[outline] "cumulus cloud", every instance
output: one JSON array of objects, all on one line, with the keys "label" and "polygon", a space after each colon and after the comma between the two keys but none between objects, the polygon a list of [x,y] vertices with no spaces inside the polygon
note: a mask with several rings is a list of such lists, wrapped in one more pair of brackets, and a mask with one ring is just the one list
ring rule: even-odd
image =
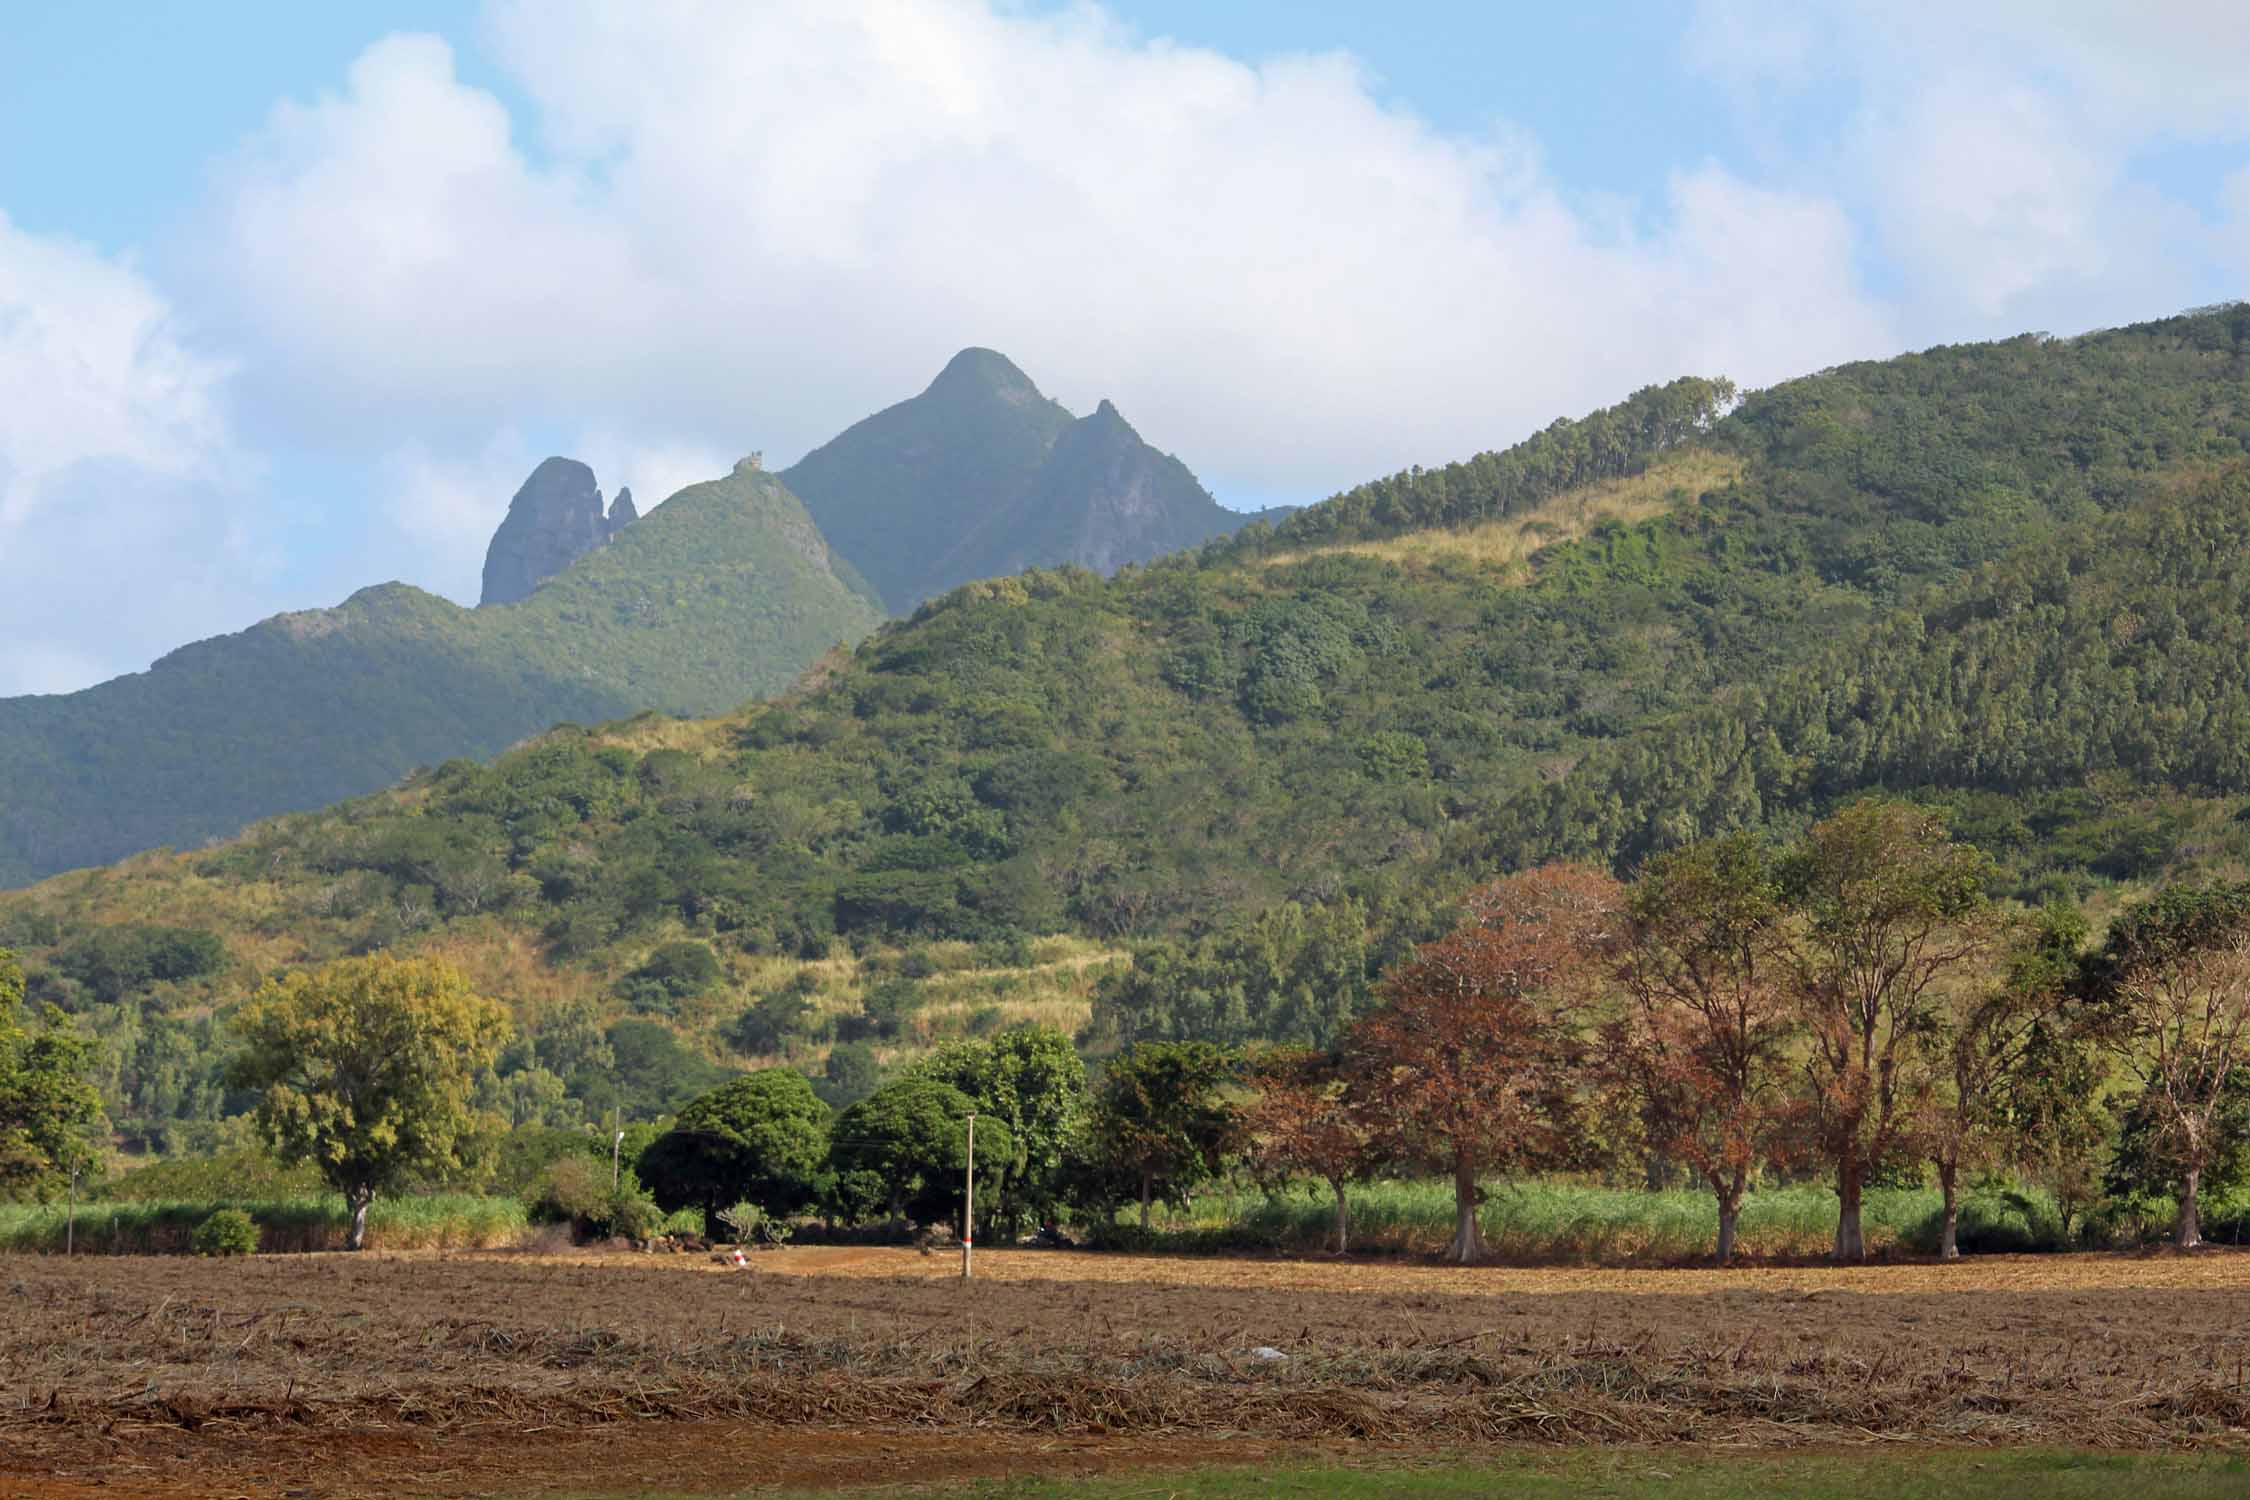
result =
[{"label": "cumulus cloud", "polygon": [[224,411],[225,365],[190,348],[166,299],[134,268],[70,240],[26,231],[0,218],[0,454],[0,695],[68,690],[146,661],[186,638],[230,622],[240,580],[262,562],[239,523],[238,501],[257,473],[233,442]]},{"label": "cumulus cloud", "polygon": [[[471,601],[486,539],[524,473],[549,451],[575,454],[648,507],[755,448],[778,467],[854,419],[916,390],[962,345],[997,346],[1078,411],[1110,396],[1151,440],[1182,455],[1225,498],[1308,498],[1403,464],[1455,459],[1685,371],[1755,383],[1936,339],[2120,321],[2211,298],[2213,282],[2250,271],[2250,174],[2202,202],[2182,201],[2146,168],[2150,151],[2250,141],[2250,35],[2217,0],[2159,6],[1854,0],[1815,12],[1777,0],[1706,0],[1685,30],[1685,58],[1739,108],[1739,152],[1681,162],[1645,201],[1598,197],[1557,179],[1520,126],[1447,133],[1387,99],[1348,55],[1299,53],[1249,61],[1136,33],[1096,5],[1044,11],[984,0],[493,0],[475,37],[390,36],[369,46],[327,90],[283,103],[213,170],[209,198],[173,242],[150,247],[165,293],[132,265],[0,224],[0,381],[27,397],[0,411],[0,624],[26,645],[0,667],[0,691],[72,677],[389,570]],[[113,596],[91,612],[43,580],[81,571],[102,556]],[[507,77],[510,105],[461,76],[457,42]],[[261,489],[244,450],[280,455],[299,490]],[[283,534],[350,555],[273,565]],[[193,308],[200,341],[180,335],[172,307]],[[64,554],[65,516],[94,551]]]},{"label": "cumulus cloud", "polygon": [[169,306],[137,272],[68,240],[25,232],[0,213],[0,387],[9,394],[0,404],[0,536],[27,521],[75,466],[97,460],[119,461],[151,474],[182,478],[207,474],[225,457],[226,442],[215,396],[225,368],[190,352],[175,335]]},{"label": "cumulus cloud", "polygon": [[1901,290],[1900,318],[1920,335],[1960,338],[2037,326],[2064,332],[2157,314],[2207,297],[2250,267],[2229,253],[2221,222],[2148,171],[2147,157],[2182,145],[2250,150],[2250,35],[2233,0],[2162,0],[2129,8],[2081,0],[1998,0],[1976,7],[1925,0],[1858,0],[1812,14],[1782,0],[1705,0],[1689,32],[1688,60],[1730,85],[1758,120],[1789,119],[1783,100],[1809,101],[1819,119],[1784,150],[1802,176],[1838,184],[1836,195],[1869,225]]},{"label": "cumulus cloud", "polygon": [[1222,489],[1316,494],[1407,462],[1451,459],[1686,370],[1760,381],[1889,346],[1886,318],[1857,288],[1849,223],[1818,196],[1758,190],[1711,163],[1681,173],[1665,199],[1617,222],[1577,207],[1517,136],[1451,137],[1378,100],[1353,60],[1334,54],[1249,62],[1133,35],[1095,8],[1029,15],[960,0],[751,6],[682,3],[631,8],[564,0],[498,6],[487,29],[537,123],[520,136],[496,101],[459,79],[446,43],[396,37],[366,51],[335,95],[281,110],[232,169],[216,217],[223,295],[266,352],[252,379],[267,393],[470,453],[507,429],[631,433],[650,451],[764,451],[783,463],[861,414],[917,390],[958,346],[992,344],[1081,411],[1105,395]]}]

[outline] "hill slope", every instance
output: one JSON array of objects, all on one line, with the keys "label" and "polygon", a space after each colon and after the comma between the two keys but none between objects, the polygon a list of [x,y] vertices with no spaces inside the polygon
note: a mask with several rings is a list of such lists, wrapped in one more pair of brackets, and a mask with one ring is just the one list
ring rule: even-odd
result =
[{"label": "hill slope", "polygon": [[387,785],[412,768],[461,755],[489,755],[560,720],[597,720],[644,708],[707,713],[783,687],[826,649],[872,629],[877,612],[830,568],[826,547],[800,504],[772,476],[748,470],[686,490],[518,602],[472,611],[399,583],[363,590],[337,608],[279,615],[241,633],[185,646],[141,672],[74,694],[0,700],[0,883],[9,884],[161,844],[191,846],[277,812],[315,806]]},{"label": "hill slope", "polygon": [[[115,1085],[121,1109],[164,1118],[223,1107],[178,1079],[209,1076],[208,1016],[272,966],[377,946],[444,951],[517,1006],[529,1038],[495,1083],[568,1109],[608,1097],[588,1048],[666,1045],[703,1068],[782,1050],[811,1063],[857,1014],[855,997],[778,1033],[796,969],[824,996],[873,981],[897,946],[1065,944],[1043,966],[1130,947],[1131,967],[1090,981],[1091,1045],[1139,1035],[1329,1037],[1399,946],[1431,930],[1463,883],[1507,863],[1566,851],[1621,859],[1713,828],[1789,822],[1873,784],[1939,800],[1999,856],[2016,891],[2103,895],[2110,883],[2250,860],[2246,630],[2239,562],[2250,528],[2250,313],[2229,309],[2065,341],[2026,338],[1840,368],[1733,402],[1724,383],[1685,379],[1467,462],[1375,480],[1291,518],[1111,578],[1065,568],[970,584],[881,629],[799,691],[719,719],[559,731],[483,767],[458,762],[359,803],[260,825],[226,846],[69,876],[0,899],[0,941],[26,946],[39,990],[148,1051]],[[671,941],[709,944],[726,977],[690,1005],[650,1008],[648,960]],[[224,960],[184,977],[151,966],[208,928]],[[996,955],[996,983],[1028,980],[1036,966]]]},{"label": "hill slope", "polygon": [[971,348],[958,353],[925,391],[854,425],[783,473],[835,546],[861,570],[896,614],[971,579],[1072,563],[1107,572],[1230,532],[1252,518],[1218,505],[1179,461],[1148,446],[1107,401],[1082,421],[1042,393],[1021,370],[995,351]]}]

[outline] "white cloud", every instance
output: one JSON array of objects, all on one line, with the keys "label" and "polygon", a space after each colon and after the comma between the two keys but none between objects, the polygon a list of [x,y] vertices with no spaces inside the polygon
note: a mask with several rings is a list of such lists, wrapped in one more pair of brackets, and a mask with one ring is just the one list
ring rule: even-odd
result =
[{"label": "white cloud", "polygon": [[526,150],[497,101],[460,81],[443,42],[394,37],[363,54],[336,95],[280,110],[228,175],[209,272],[266,352],[252,377],[265,400],[401,433],[466,462],[509,429],[631,433],[644,451],[731,454],[762,447],[777,464],[927,381],[957,347],[995,345],[1077,410],[1112,396],[1146,434],[1216,481],[1254,493],[1319,492],[1405,463],[1458,457],[1685,370],[1762,381],[1891,345],[1886,319],[1856,288],[1848,224],[1818,197],[1760,191],[1708,164],[1637,218],[1579,210],[1517,137],[1451,138],[1376,100],[1354,62],[1332,54],[1257,63],[1132,36],[1094,8],[1034,16],[958,0],[616,6],[561,0],[498,6],[487,30],[532,107],[540,153]]},{"label": "white cloud", "polygon": [[1970,6],[1927,0],[1859,0],[1814,12],[1782,0],[1705,0],[1688,32],[1687,60],[1735,88],[1738,102],[1770,125],[1792,102],[1815,122],[1793,145],[1798,174],[1827,183],[1872,228],[1901,287],[1900,316],[1918,335],[1963,338],[2036,326],[2062,332],[2164,313],[2228,287],[2225,248],[2199,206],[2173,195],[2144,169],[2145,155],[2183,144],[2250,148],[2250,37],[2236,0],[2165,0],[2127,7],[2087,0],[2001,0]]},{"label": "white cloud", "polygon": [[265,563],[241,522],[239,499],[258,471],[234,444],[224,412],[225,366],[188,346],[166,299],[136,269],[71,240],[29,233],[0,216],[0,449],[0,694],[64,691],[140,665],[194,635],[235,623],[244,582]]},{"label": "white cloud", "polygon": [[224,459],[227,445],[216,402],[224,367],[188,351],[174,334],[169,306],[138,273],[72,241],[27,233],[0,214],[0,389],[8,394],[0,403],[0,537],[19,526],[46,502],[56,482],[76,466],[93,461],[119,461],[149,473],[179,478],[210,474]]}]

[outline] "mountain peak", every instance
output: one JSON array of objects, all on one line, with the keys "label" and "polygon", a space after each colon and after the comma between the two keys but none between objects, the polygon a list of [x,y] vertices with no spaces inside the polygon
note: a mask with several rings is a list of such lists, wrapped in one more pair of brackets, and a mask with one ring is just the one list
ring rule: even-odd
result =
[{"label": "mountain peak", "polygon": [[1110,399],[1104,398],[1099,403],[1095,411],[1082,421],[1087,432],[1105,435],[1114,434],[1137,439],[1138,435]]},{"label": "mountain peak", "polygon": [[602,499],[592,468],[578,460],[557,456],[543,460],[520,487],[488,549],[483,574],[482,605],[513,603],[528,597],[537,586],[607,540],[608,530]]},{"label": "mountain peak", "polygon": [[972,346],[955,354],[927,389],[927,394],[951,392],[996,394],[1018,403],[1039,399],[1040,393],[1028,376],[1007,357],[991,349]]}]

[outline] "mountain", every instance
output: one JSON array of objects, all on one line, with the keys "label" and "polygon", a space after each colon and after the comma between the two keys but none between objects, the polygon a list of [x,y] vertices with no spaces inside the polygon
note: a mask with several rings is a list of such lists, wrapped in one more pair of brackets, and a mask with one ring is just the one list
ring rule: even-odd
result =
[{"label": "mountain", "polygon": [[489,547],[483,571],[481,605],[508,604],[527,598],[540,585],[638,519],[628,488],[620,490],[614,509],[605,517],[601,494],[590,467],[575,460],[554,456],[540,463],[516,494]]},{"label": "mountain", "polygon": [[[0,895],[0,943],[25,949],[36,990],[137,1052],[112,1087],[119,1118],[207,1122],[224,1103],[208,1016],[276,966],[377,947],[442,951],[515,1006],[526,1037],[489,1085],[541,1117],[662,1106],[662,1093],[613,1093],[596,1056],[816,1062],[833,1041],[872,1034],[889,1053],[986,1028],[1054,968],[1075,964],[1081,989],[1036,991],[1039,1015],[1087,1021],[1090,1048],[1148,1035],[1329,1041],[1391,957],[1438,927],[1468,881],[1559,853],[1631,866],[1652,850],[1733,826],[1781,833],[1870,788],[1926,800],[1998,858],[2003,892],[2112,907],[2151,880],[2250,866],[2250,573],[2250,309],[2228,308],[2065,340],[2026,337],[1843,366],[1742,397],[1723,381],[1687,377],[1465,461],[1376,479],[1266,527],[1105,578],[1077,566],[966,583],[878,630],[780,697],[713,718],[559,729],[481,766],[458,761],[339,808],[263,823],[215,849],[148,857]],[[653,994],[646,976],[660,948],[705,944],[724,976],[688,1003]],[[910,1028],[862,1010],[868,987],[912,977]],[[620,558],[655,516],[578,566]]]},{"label": "mountain", "polygon": [[1083,420],[1043,394],[1019,368],[994,350],[971,348],[957,354],[923,393],[865,418],[782,473],[835,545],[867,577],[893,612],[904,614],[926,599],[972,579],[1069,562],[1107,572],[1231,532],[1255,518],[1218,505],[1179,461],[1148,446],[1108,401]]},{"label": "mountain", "polygon": [[[494,753],[561,720],[598,720],[644,709],[706,714],[782,688],[829,647],[861,637],[880,617],[863,590],[833,568],[827,546],[800,503],[771,475],[744,466],[727,478],[687,488],[520,598],[471,611],[401,583],[362,590],[337,608],[281,614],[239,633],[183,647],[140,672],[74,694],[0,699],[0,882],[13,883],[161,844],[192,846],[260,818],[386,787],[414,766]],[[551,458],[525,484],[493,551],[534,568],[546,557],[532,533],[541,517],[562,514],[600,519],[599,495],[585,466]]]}]

